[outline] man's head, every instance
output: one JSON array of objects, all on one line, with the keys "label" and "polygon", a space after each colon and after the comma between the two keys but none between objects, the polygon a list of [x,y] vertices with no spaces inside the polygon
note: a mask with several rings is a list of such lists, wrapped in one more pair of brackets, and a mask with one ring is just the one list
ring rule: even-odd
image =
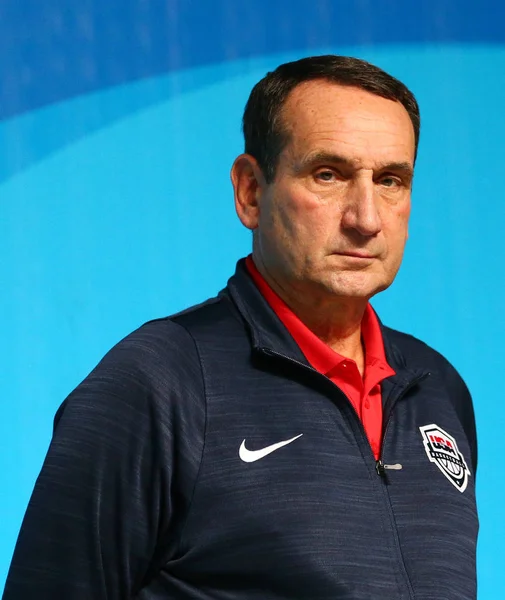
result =
[{"label": "man's head", "polygon": [[400,265],[407,234],[412,178],[419,134],[419,113],[416,99],[403,84],[376,67],[357,59],[333,56],[307,58],[280,66],[255,86],[246,106],[243,123],[246,153],[238,157],[232,169],[237,211],[243,224],[254,231],[254,258],[263,273],[279,289],[289,289],[321,299],[336,297],[366,299],[390,285]]},{"label": "man's head", "polygon": [[415,150],[417,154],[420,126],[420,116],[418,104],[414,96],[404,84],[381,69],[365,61],[351,57],[328,55],[306,58],[281,65],[274,71],[269,73],[253,87],[246,106],[243,117],[243,129],[245,145],[245,152],[255,157],[267,182],[271,182],[275,175],[275,170],[280,153],[289,141],[289,130],[282,118],[283,107],[291,91],[300,84],[307,81],[324,80],[338,85],[355,87],[390,100],[400,102],[409,114],[415,134]]}]

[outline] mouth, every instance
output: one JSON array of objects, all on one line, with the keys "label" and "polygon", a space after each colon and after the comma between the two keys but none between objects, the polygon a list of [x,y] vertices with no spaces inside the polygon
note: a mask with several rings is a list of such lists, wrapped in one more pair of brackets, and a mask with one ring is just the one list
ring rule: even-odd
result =
[{"label": "mouth", "polygon": [[366,260],[371,260],[377,258],[377,256],[368,252],[362,251],[347,251],[343,252],[336,252],[335,254],[339,256]]}]

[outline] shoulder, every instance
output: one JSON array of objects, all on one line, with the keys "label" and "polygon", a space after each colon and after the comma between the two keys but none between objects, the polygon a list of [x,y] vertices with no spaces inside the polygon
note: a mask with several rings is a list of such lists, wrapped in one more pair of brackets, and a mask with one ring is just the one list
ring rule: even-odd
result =
[{"label": "shoulder", "polygon": [[75,396],[76,390],[81,394],[89,390],[97,395],[106,393],[136,400],[147,395],[155,399],[180,396],[204,396],[204,387],[199,350],[199,343],[204,331],[211,339],[218,339],[229,329],[235,329],[241,320],[234,314],[234,309],[226,294],[220,295],[176,314],[147,322],[129,334],[112,347],[71,395]]},{"label": "shoulder", "polygon": [[177,314],[149,321],[125,337],[110,350],[98,365],[101,370],[119,369],[131,376],[135,375],[143,380],[162,386],[167,383],[173,385],[177,378],[181,378],[186,383],[194,383],[200,376],[200,361],[197,340],[199,331],[204,327],[210,328],[216,336],[219,330],[223,328],[223,321],[235,320],[231,314],[226,298],[219,297],[210,299],[203,303],[189,308]]},{"label": "shoulder", "polygon": [[149,321],[129,334],[112,347],[85,378],[70,394],[60,408],[56,416],[56,422],[64,411],[68,412],[69,406],[80,406],[87,410],[114,413],[120,417],[125,411],[133,413],[161,412],[168,416],[174,411],[204,410],[205,392],[199,354],[194,338],[186,324],[200,318],[214,302],[212,300],[197,307],[193,307],[184,312],[186,318],[181,318],[181,314]]},{"label": "shoulder", "polygon": [[385,341],[390,347],[394,355],[395,359],[400,361],[406,366],[413,368],[423,368],[438,376],[459,379],[463,384],[463,380],[453,365],[439,352],[421,340],[412,335],[408,334],[386,327],[383,328]]},{"label": "shoulder", "polygon": [[189,334],[184,328],[167,318],[147,322],[121,340],[107,352],[83,383],[103,384],[107,381],[115,387],[123,387],[127,384],[131,389],[156,391],[162,393],[174,388],[178,381],[185,380],[194,383],[198,381],[199,361],[194,342]]},{"label": "shoulder", "polygon": [[460,374],[456,369],[442,354],[414,336],[403,333],[389,328],[385,328],[385,338],[397,360],[404,361],[403,365],[412,369],[421,369],[430,373],[430,380],[437,389],[442,389],[447,393],[461,420],[465,422],[474,418],[472,400],[467,386]]}]

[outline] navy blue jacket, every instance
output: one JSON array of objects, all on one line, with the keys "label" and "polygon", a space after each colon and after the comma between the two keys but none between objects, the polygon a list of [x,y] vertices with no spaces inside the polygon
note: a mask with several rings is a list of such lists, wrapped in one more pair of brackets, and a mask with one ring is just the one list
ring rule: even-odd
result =
[{"label": "navy blue jacket", "polygon": [[451,365],[438,353],[413,337],[383,327],[387,359],[397,374],[383,381],[384,437],[380,463],[376,462],[359,419],[342,391],[310,366],[292,338],[265,301],[240,262],[237,272],[217,298],[170,318],[149,322],[116,345],[66,400],[57,414],[54,435],[24,520],[5,589],[4,600],[187,600],[291,600],[476,600],[475,554],[478,526],[475,501],[476,438],[472,402],[465,384]]}]

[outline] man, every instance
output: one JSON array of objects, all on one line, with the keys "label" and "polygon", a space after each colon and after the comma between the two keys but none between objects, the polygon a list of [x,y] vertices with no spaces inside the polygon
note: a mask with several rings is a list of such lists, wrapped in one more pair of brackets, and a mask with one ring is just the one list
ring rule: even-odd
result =
[{"label": "man", "polygon": [[253,232],[253,251],[217,297],[175,316],[148,323],[119,343],[64,403],[57,415],[54,437],[23,523],[5,592],[5,600],[225,599],[468,600],[476,598],[475,549],[478,526],[475,503],[476,437],[471,397],[461,378],[443,357],[415,338],[383,327],[369,304],[370,297],[391,285],[400,265],[407,236],[413,174],[419,133],[419,111],[414,97],[404,85],[376,67],[354,58],[323,56],[282,65],[255,86],[244,113],[245,153],[236,159],[231,172],[238,218]]}]

